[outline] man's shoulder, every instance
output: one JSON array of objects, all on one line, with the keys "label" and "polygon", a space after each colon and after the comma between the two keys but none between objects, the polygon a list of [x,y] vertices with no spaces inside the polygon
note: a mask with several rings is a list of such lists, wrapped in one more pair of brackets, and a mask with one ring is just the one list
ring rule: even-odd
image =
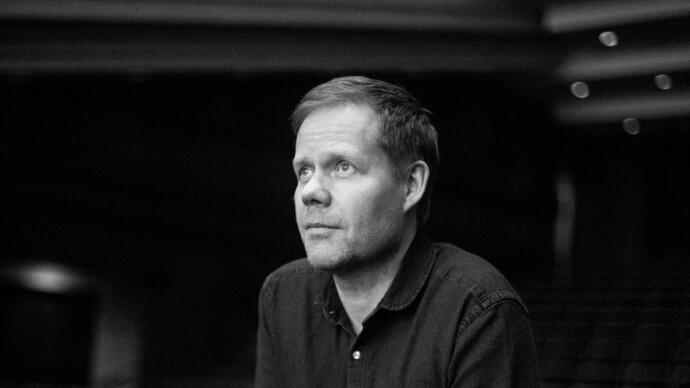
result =
[{"label": "man's shoulder", "polygon": [[302,276],[306,274],[310,274],[315,273],[320,271],[311,265],[306,258],[303,258],[291,261],[290,261],[282,265],[273,271],[268,277],[279,277],[294,276]]},{"label": "man's shoulder", "polygon": [[268,292],[272,293],[280,289],[284,292],[298,292],[302,290],[306,291],[310,289],[321,288],[329,279],[328,274],[312,266],[305,257],[297,260],[291,261],[283,265],[272,272],[265,279],[262,289],[262,293]]},{"label": "man's shoulder", "polygon": [[433,247],[436,253],[436,264],[433,273],[434,278],[441,281],[446,285],[471,298],[484,309],[489,308],[499,302],[511,300],[516,302],[524,308],[524,304],[511,284],[499,270],[486,260],[477,255],[464,250],[452,244],[446,243],[433,243]]}]

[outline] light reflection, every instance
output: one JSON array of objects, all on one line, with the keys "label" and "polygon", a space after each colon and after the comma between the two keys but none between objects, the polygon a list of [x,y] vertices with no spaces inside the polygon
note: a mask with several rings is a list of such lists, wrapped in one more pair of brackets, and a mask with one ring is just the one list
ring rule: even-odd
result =
[{"label": "light reflection", "polygon": [[27,288],[36,291],[51,293],[63,293],[73,291],[84,286],[86,282],[83,277],[64,267],[57,264],[44,262],[40,263],[27,264],[8,269],[4,271],[5,276]]},{"label": "light reflection", "polygon": [[672,88],[672,78],[666,74],[660,74],[656,76],[655,75],[654,80],[655,84],[659,89],[664,90],[668,90]]},{"label": "light reflection", "polygon": [[617,34],[611,31],[605,31],[599,34],[599,40],[604,46],[609,47],[614,47],[618,45],[618,39]]},{"label": "light reflection", "polygon": [[636,135],[640,133],[641,127],[640,122],[635,118],[625,118],[622,123],[624,131],[629,134],[632,135]]},{"label": "light reflection", "polygon": [[578,82],[574,82],[570,85],[570,89],[573,95],[578,98],[583,99],[588,97],[590,93],[590,91],[589,87],[585,82],[577,81]]}]

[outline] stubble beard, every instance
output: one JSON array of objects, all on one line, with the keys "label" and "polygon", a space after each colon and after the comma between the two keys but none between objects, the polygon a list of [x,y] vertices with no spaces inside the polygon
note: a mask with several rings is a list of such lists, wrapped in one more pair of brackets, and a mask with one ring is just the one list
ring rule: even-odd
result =
[{"label": "stubble beard", "polygon": [[362,247],[359,248],[350,241],[345,241],[341,240],[329,243],[313,244],[304,243],[306,253],[308,262],[314,267],[335,275],[341,274],[354,273],[368,267],[375,267],[388,259],[395,250],[400,241],[397,239],[393,239],[386,244],[375,247],[375,251],[370,252],[366,249]]},{"label": "stubble beard", "polygon": [[304,243],[308,262],[315,268],[331,273],[337,273],[346,271],[361,264],[362,259],[353,253],[346,243],[341,242],[333,244],[326,244],[322,242],[321,244]]}]

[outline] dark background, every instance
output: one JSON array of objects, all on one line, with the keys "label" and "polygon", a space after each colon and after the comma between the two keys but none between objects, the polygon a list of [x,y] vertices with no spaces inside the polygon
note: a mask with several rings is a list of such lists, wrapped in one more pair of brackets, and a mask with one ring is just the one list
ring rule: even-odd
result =
[{"label": "dark background", "polygon": [[[3,253],[9,257],[57,257],[60,261],[142,289],[146,298],[147,333],[144,349],[146,370],[153,374],[192,373],[247,355],[254,339],[256,293],[268,271],[304,255],[294,221],[292,159],[294,139],[287,120],[295,103],[310,88],[335,74],[304,75],[284,74],[243,77],[173,75],[135,79],[114,76],[50,77],[6,83],[4,124],[13,130],[4,136],[3,153],[7,173],[5,226],[7,241]],[[435,112],[441,140],[442,163],[427,233],[434,239],[451,241],[484,255],[506,272],[549,274],[551,229],[554,210],[552,189],[554,132],[543,119],[543,108],[503,89],[497,83],[454,74],[420,77],[374,74],[404,84]]]},{"label": "dark background", "polygon": [[[257,292],[265,276],[278,265],[304,255],[293,218],[291,164],[293,137],[287,119],[295,103],[310,87],[339,74],[276,74],[239,77],[220,74],[127,77],[97,75],[4,79],[2,161],[5,167],[3,256],[8,259],[27,257],[50,257],[116,283],[120,287],[136,289],[136,300],[144,310],[143,376],[191,376],[217,373],[224,368],[244,376],[251,376]],[[427,232],[432,239],[452,242],[486,257],[516,282],[536,278],[548,282],[553,271],[552,232],[555,213],[554,176],[559,171],[569,171],[578,187],[578,223],[574,251],[581,260],[666,254],[687,249],[687,179],[682,179],[687,161],[688,132],[666,127],[633,138],[607,126],[585,135],[560,129],[545,119],[544,104],[524,98],[495,80],[456,74],[419,75],[372,74],[407,86],[435,115],[440,137],[442,161]]]},{"label": "dark background", "polygon": [[[426,232],[432,240],[452,242],[489,260],[509,277],[530,306],[545,386],[603,385],[690,383],[690,297],[688,177],[690,128],[689,69],[682,67],[688,15],[680,11],[663,17],[622,0],[594,9],[626,16],[616,22],[590,18],[589,3],[578,1],[534,1],[524,8],[479,5],[471,0],[464,5],[382,5],[377,26],[348,15],[357,3],[332,8],[345,24],[330,26],[328,19],[294,20],[291,6],[278,3],[278,18],[262,12],[242,20],[196,14],[196,4],[167,2],[173,11],[146,17],[146,6],[162,2],[140,0],[140,9],[124,4],[119,12],[99,14],[98,1],[65,11],[59,4],[33,8],[11,1],[0,12],[0,160],[2,164],[0,278],[0,385],[97,386],[250,386],[253,372],[257,293],[267,273],[303,254],[293,215],[293,138],[287,116],[308,89],[335,76],[363,74],[403,85],[433,112],[440,139],[441,164]],[[60,291],[37,290],[21,280],[33,262],[51,262],[77,274],[78,286]],[[575,196],[570,244],[554,237],[559,214],[557,190],[565,176]],[[616,29],[622,39],[619,48],[604,48],[596,38],[603,29]],[[417,17],[418,8],[439,20],[424,23],[397,22],[397,11]],[[578,100],[569,91],[571,81],[588,81],[592,95]],[[671,91],[659,91],[652,78],[664,71],[675,81]],[[642,129],[633,136],[622,129],[622,119],[637,117]],[[460,19],[459,27],[443,24],[448,16]],[[320,13],[331,8],[305,1]]]}]

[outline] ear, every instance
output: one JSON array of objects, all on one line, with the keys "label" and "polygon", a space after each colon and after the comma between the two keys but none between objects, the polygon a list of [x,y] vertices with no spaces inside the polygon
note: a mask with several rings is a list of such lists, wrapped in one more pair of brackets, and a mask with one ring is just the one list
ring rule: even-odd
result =
[{"label": "ear", "polygon": [[430,171],[429,167],[426,162],[420,160],[411,164],[407,172],[406,181],[404,209],[402,209],[406,212],[416,205],[422,198],[425,192],[427,183],[429,179]]}]

